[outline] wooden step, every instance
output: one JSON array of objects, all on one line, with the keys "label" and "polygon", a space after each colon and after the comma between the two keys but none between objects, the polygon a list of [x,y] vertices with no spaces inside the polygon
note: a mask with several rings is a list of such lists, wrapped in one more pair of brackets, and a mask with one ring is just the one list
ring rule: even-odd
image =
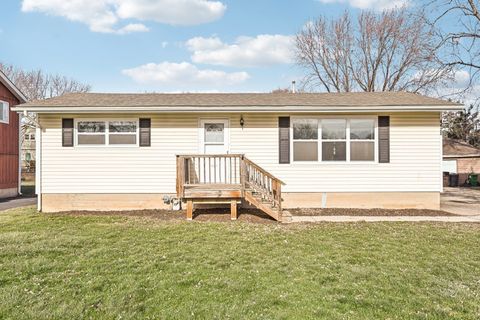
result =
[{"label": "wooden step", "polygon": [[273,218],[278,221],[281,221],[282,215],[270,205],[267,203],[265,203],[261,201],[250,192],[245,192],[245,200],[247,201],[254,206]]}]

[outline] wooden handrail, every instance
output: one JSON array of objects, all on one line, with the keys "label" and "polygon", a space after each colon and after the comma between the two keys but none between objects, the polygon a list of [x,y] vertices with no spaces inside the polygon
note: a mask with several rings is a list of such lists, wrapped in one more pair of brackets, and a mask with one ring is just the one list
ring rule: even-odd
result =
[{"label": "wooden handrail", "polygon": [[245,198],[245,192],[249,192],[257,194],[261,201],[268,202],[280,213],[282,200],[281,193],[281,186],[286,184],[285,183],[252,161],[247,158],[242,154],[193,154],[191,155],[177,155],[177,197],[184,197],[185,193],[185,187],[197,187],[203,185],[218,185],[220,189],[222,185],[238,185],[241,190],[241,196]]},{"label": "wooden handrail", "polygon": [[276,180],[282,184],[283,185],[285,185],[285,183],[281,180],[270,173],[264,169],[259,166],[255,163],[244,156],[243,155],[243,160],[250,164],[251,165],[255,167],[256,167],[256,169],[260,171],[265,175],[271,178],[272,179]]}]

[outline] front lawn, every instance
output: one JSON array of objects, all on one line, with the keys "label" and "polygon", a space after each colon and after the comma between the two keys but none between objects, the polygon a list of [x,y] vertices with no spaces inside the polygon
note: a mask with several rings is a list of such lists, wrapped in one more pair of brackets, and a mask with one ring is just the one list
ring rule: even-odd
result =
[{"label": "front lawn", "polygon": [[36,214],[32,208],[0,212],[0,318],[19,319],[76,319],[87,318],[110,319],[152,318],[167,319],[213,318],[272,319],[299,319],[314,318],[337,319],[479,319],[480,313],[480,224],[374,223],[300,225],[258,224],[242,222],[205,222],[165,221],[146,217]]}]

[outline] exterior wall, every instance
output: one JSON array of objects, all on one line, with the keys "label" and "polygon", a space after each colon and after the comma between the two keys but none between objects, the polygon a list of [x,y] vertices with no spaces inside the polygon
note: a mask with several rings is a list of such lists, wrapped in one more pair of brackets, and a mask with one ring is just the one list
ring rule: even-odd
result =
[{"label": "exterior wall", "polygon": [[462,185],[468,178],[469,174],[474,173],[480,174],[480,158],[458,158],[457,161],[457,172],[459,175],[459,185]]},{"label": "exterior wall", "polygon": [[361,192],[355,193],[347,192],[341,193],[338,192],[334,193],[291,193],[281,194],[284,199],[283,208],[294,208],[305,207],[320,208],[324,207],[331,208],[374,208],[397,209],[413,208],[418,209],[432,209],[436,210],[440,209],[440,192],[379,192],[369,193]]},{"label": "exterior wall", "polygon": [[457,161],[457,172],[462,173],[479,173],[480,175],[480,158],[458,158]]},{"label": "exterior wall", "polygon": [[[362,192],[407,193],[423,192],[439,193],[441,189],[441,160],[440,113],[390,113],[390,124],[391,158],[389,163],[300,163],[278,164],[278,116],[295,116],[290,114],[191,114],[142,114],[141,117],[150,117],[152,121],[151,147],[79,147],[66,148],[61,146],[61,115],[41,114],[42,134],[41,177],[43,194],[88,194],[94,193],[113,194],[168,194],[175,193],[175,155],[199,153],[199,118],[225,118],[230,120],[230,153],[242,153],[285,182],[283,191],[287,193],[358,193]],[[137,118],[141,115],[114,115],[104,119]],[[100,115],[68,115],[73,118],[98,119]],[[242,115],[245,123],[243,130],[239,123]]]},{"label": "exterior wall", "polygon": [[61,194],[42,194],[42,211],[47,212],[76,211],[74,210],[104,211],[131,210],[160,209],[170,209],[170,205],[165,205],[162,199],[163,195],[161,194],[72,194],[65,193]]},{"label": "exterior wall", "polygon": [[[17,113],[10,110],[8,124],[0,123],[0,198],[14,196],[18,194],[18,185],[19,145],[19,117]],[[9,103],[10,109],[19,102],[15,96],[0,82],[0,99]]]},{"label": "exterior wall", "polygon": [[[316,208],[328,207],[333,208],[374,208],[397,209],[407,208],[426,209],[440,209],[440,193],[436,192],[400,192],[384,193],[381,192],[377,193],[282,193],[283,201],[283,209],[307,207]],[[171,209],[171,206],[163,202],[163,194],[70,194],[65,193],[61,194],[42,194],[42,210],[45,212],[55,212],[80,210],[101,211],[132,210],[157,209]],[[250,207],[247,203],[243,205]]]}]

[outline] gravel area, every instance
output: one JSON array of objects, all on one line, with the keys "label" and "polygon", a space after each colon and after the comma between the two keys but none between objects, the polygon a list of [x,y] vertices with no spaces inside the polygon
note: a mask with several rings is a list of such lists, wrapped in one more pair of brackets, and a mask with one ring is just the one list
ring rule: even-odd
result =
[{"label": "gravel area", "polygon": [[456,216],[455,214],[444,211],[438,210],[416,209],[383,209],[379,208],[375,209],[367,209],[345,208],[298,208],[296,209],[288,209],[292,216]]}]

